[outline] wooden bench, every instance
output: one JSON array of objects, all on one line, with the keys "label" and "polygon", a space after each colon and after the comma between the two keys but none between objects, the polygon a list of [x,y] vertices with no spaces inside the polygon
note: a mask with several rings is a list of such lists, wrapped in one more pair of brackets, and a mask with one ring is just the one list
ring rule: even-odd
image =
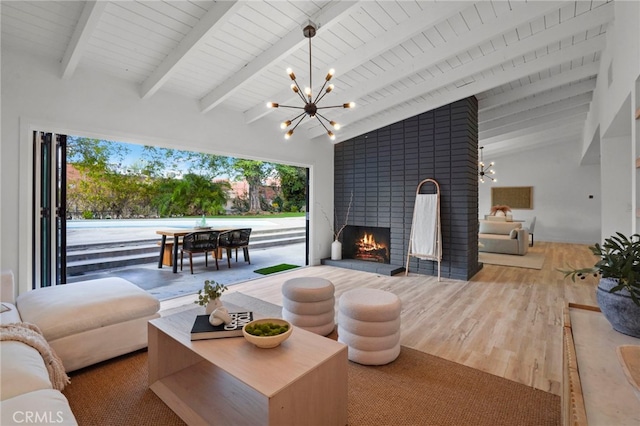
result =
[{"label": "wooden bench", "polygon": [[[173,266],[173,260],[172,256],[173,248],[173,244],[174,244],[172,240],[168,240],[165,242],[165,246],[162,258],[162,264],[165,266]],[[160,247],[161,243],[159,240],[156,244]],[[179,242],[178,244],[180,245],[183,243]]]}]

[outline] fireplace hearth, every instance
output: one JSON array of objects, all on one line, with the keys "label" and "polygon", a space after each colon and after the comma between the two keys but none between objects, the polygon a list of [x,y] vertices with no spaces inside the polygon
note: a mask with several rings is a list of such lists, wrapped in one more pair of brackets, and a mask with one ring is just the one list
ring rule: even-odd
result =
[{"label": "fireplace hearth", "polygon": [[362,226],[348,226],[344,228],[343,247],[343,258],[388,264],[390,263],[390,228]]}]

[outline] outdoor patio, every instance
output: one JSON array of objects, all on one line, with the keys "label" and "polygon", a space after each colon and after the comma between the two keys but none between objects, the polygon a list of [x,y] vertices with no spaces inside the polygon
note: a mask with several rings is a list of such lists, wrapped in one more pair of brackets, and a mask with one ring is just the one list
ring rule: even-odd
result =
[{"label": "outdoor patio", "polygon": [[[179,267],[179,259],[177,273],[173,273],[170,266],[158,267],[157,261],[141,264],[92,272],[67,278],[69,283],[84,280],[115,276],[127,279],[161,300],[197,293],[202,286],[205,280],[212,280],[229,286],[265,276],[253,271],[284,263],[304,267],[305,263],[305,243],[295,243],[262,248],[249,248],[251,264],[244,261],[242,250],[239,250],[237,263],[233,252],[230,269],[225,254],[219,262],[219,270],[216,270],[214,259],[209,258],[206,268],[204,254],[193,254],[193,275],[189,271],[188,255],[184,259],[182,272]],[[155,234],[155,229],[189,227],[191,222],[175,220],[138,221],[132,225],[131,221],[113,221],[102,221],[80,222],[68,231],[69,245],[79,245],[91,240],[95,242],[96,236],[105,241],[116,243],[126,237],[130,239],[141,238],[156,238],[160,241],[160,236]],[[213,225],[217,227],[248,225],[257,229],[277,229],[304,224],[304,218],[270,219],[229,220],[217,219]]]}]

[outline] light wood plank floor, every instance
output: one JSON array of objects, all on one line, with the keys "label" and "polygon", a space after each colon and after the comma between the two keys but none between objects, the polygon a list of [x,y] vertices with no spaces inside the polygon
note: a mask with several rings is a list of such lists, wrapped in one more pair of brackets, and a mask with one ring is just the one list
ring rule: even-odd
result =
[{"label": "light wood plank floor", "polygon": [[[450,280],[414,274],[386,277],[375,274],[326,266],[305,267],[230,286],[229,291],[237,291],[282,306],[281,284],[288,278],[303,276],[322,276],[332,281],[336,289],[336,300],[347,290],[358,287],[378,288],[395,293],[400,297],[403,305],[400,344],[549,392],[560,395],[562,376],[562,311],[566,301],[596,306],[595,293],[596,280],[592,278],[574,283],[556,270],[570,265],[583,267],[593,265],[595,258],[585,245],[559,243],[538,242],[529,250],[546,254],[542,270],[487,265],[469,281]],[[196,300],[192,295],[162,302],[162,309],[169,309]]]}]

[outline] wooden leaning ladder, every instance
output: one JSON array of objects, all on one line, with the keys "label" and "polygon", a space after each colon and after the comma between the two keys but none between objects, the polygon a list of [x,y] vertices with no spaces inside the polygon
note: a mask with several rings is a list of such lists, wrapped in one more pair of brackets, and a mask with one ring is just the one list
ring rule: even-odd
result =
[{"label": "wooden leaning ladder", "polygon": [[412,223],[408,248],[405,272],[405,276],[407,276],[409,272],[409,267],[410,259],[412,256],[419,259],[437,261],[438,265],[438,281],[440,281],[441,273],[442,245],[440,211],[440,187],[436,180],[428,178],[421,181],[417,187],[416,192],[416,201],[424,184],[430,183],[434,184],[437,197],[436,208],[436,230],[437,234],[436,241],[436,251],[435,255],[427,255],[415,253],[412,253],[413,240],[414,236],[414,222],[417,218],[418,211],[416,209],[414,203],[414,214],[412,219]]}]

